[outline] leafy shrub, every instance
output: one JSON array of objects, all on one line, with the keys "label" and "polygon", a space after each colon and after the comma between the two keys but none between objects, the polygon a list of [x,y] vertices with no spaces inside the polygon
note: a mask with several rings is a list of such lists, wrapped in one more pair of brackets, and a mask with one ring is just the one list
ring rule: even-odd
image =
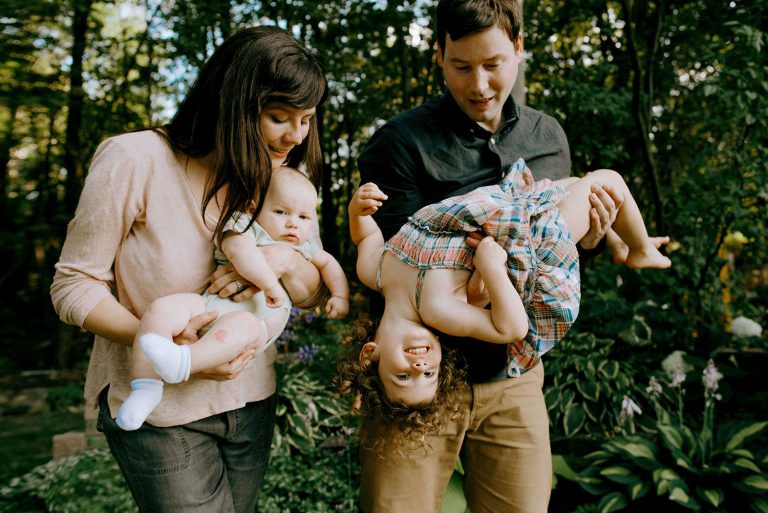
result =
[{"label": "leafy shrub", "polygon": [[293,308],[288,326],[278,341],[281,352],[277,361],[278,389],[277,417],[272,450],[284,454],[297,451],[311,453],[325,441],[342,439],[350,432],[345,423],[349,418],[346,402],[341,399],[335,389],[335,372],[342,334],[346,327],[343,323],[329,320],[313,311]]},{"label": "leafy shrub", "polygon": [[545,388],[545,397],[550,419],[553,426],[553,440],[559,431],[566,438],[571,438],[575,435],[581,435],[602,438],[615,430],[619,420],[619,410],[618,405],[623,397],[636,391],[635,376],[637,372],[630,363],[613,355],[614,340],[598,338],[591,333],[578,333],[562,341],[556,356],[547,360],[546,365],[548,382]]},{"label": "leafy shrub", "polygon": [[281,378],[278,398],[277,415],[273,447],[278,451],[286,452],[292,447],[302,452],[310,452],[326,439],[338,436],[343,432],[346,406],[329,388],[326,383],[322,383],[305,368],[301,368],[299,364],[293,363],[285,369]]},{"label": "leafy shrub", "polygon": [[52,411],[61,411],[69,409],[71,407],[76,407],[80,406],[84,403],[83,386],[81,383],[66,383],[66,384],[49,389],[47,401]]},{"label": "leafy shrub", "polygon": [[359,482],[359,470],[357,462],[357,453],[353,446],[346,444],[340,447],[331,449],[317,449],[292,455],[279,453],[274,455],[270,462],[259,501],[259,513],[287,513],[302,512],[325,513],[357,513]]},{"label": "leafy shrub", "polygon": [[0,489],[0,513],[40,512],[55,513],[135,513],[137,510],[117,465],[109,452],[104,449],[92,449],[74,456],[55,460],[35,468],[25,475],[12,479],[8,486]]},{"label": "leafy shrub", "polygon": [[[672,381],[666,391],[654,377],[648,389],[655,411],[654,431],[626,434],[604,442],[598,451],[588,454],[580,463],[583,468],[576,479],[586,491],[599,497],[598,512],[605,513],[627,509],[641,511],[656,508],[666,511],[744,512],[750,510],[759,513],[768,512],[768,502],[765,498],[768,482],[765,469],[768,457],[763,441],[752,438],[766,431],[768,422],[728,422],[715,431],[714,401],[719,400],[718,383],[722,377],[711,360],[702,373],[704,408],[701,422],[697,424],[690,415],[683,415],[682,384],[685,375],[681,368],[683,360],[677,355],[666,362],[677,362],[677,372],[671,373]],[[678,401],[663,397],[670,390],[678,396]],[[678,408],[667,408],[668,404],[679,404]],[[632,423],[631,413],[628,420]]]}]

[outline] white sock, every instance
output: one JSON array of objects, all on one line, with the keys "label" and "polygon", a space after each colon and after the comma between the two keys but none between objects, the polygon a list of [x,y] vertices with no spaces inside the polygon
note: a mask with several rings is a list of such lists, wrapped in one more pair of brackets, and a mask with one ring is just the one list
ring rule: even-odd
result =
[{"label": "white sock", "polygon": [[116,422],[120,428],[127,431],[131,431],[139,429],[149,415],[160,402],[163,394],[163,382],[156,379],[147,378],[145,379],[136,379],[131,382],[131,386],[132,392],[121,406],[116,417]]},{"label": "white sock", "polygon": [[177,345],[172,341],[156,334],[152,333],[148,333],[141,336],[139,341],[143,352],[152,363],[156,372],[168,383],[177,383],[185,381],[189,378],[191,366],[190,349],[188,345]]}]

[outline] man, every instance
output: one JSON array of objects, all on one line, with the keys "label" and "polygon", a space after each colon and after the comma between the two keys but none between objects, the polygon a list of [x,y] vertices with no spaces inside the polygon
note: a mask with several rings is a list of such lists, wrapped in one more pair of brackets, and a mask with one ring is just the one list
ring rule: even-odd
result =
[{"label": "man", "polygon": [[[522,15],[517,0],[440,0],[437,10],[437,61],[443,71],[449,94],[393,118],[372,137],[358,161],[363,183],[374,181],[388,197],[375,217],[386,240],[420,207],[483,186],[497,183],[517,158],[524,158],[536,178],[560,179],[570,175],[570,156],[566,135],[556,120],[536,110],[515,103],[511,96],[522,55]],[[458,348],[467,361],[471,387],[463,399],[464,417],[450,423],[439,434],[428,437],[426,449],[380,452],[364,443],[361,449],[362,476],[360,505],[365,513],[398,512],[428,513],[439,511],[441,500],[457,458],[461,456],[465,471],[465,493],[472,513],[546,513],[551,487],[551,460],[548,419],[542,389],[544,367],[540,364],[518,377],[506,376],[506,346],[440,336],[444,344]],[[587,249],[596,246],[617,214],[613,191],[595,190],[590,232],[581,244]],[[386,433],[363,421],[367,439],[385,438]]]}]

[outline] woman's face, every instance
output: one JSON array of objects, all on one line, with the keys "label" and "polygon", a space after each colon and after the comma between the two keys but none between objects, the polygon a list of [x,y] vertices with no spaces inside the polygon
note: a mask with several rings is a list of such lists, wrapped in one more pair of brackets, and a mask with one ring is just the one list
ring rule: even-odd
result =
[{"label": "woman's face", "polygon": [[310,130],[310,121],[315,114],[316,108],[301,109],[282,103],[273,102],[266,105],[261,113],[259,121],[261,131],[268,149],[273,166],[279,166],[284,163],[291,149],[302,143]]}]

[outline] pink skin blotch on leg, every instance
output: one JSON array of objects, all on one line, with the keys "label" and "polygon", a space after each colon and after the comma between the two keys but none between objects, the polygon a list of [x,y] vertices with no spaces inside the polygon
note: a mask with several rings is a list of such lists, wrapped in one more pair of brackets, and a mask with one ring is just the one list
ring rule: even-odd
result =
[{"label": "pink skin blotch on leg", "polygon": [[228,334],[226,330],[222,328],[218,329],[214,331],[214,336],[216,340],[220,342],[224,342],[227,338]]}]

